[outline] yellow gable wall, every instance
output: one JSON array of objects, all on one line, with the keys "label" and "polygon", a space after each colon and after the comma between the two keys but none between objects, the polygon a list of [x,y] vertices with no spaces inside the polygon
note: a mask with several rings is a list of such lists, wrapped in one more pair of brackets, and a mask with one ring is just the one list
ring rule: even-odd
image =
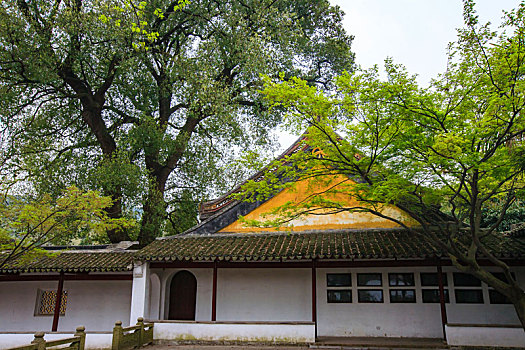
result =
[{"label": "yellow gable wall", "polygon": [[[337,214],[317,215],[309,215],[303,216],[288,223],[286,227],[276,228],[271,229],[267,228],[247,227],[245,223],[238,220],[219,231],[223,233],[257,232],[262,231],[291,229],[295,231],[335,229],[341,229],[390,228],[399,227],[399,225],[389,220],[374,215],[370,213],[358,212],[342,212]],[[302,201],[309,195],[313,193],[321,193],[325,189],[335,184],[333,183],[328,186],[313,185],[305,180],[295,184],[294,189],[287,189],[281,192],[245,216],[246,220],[253,220],[264,221],[263,214],[269,213],[273,209],[291,201],[296,203]],[[381,211],[387,215],[395,218],[409,226],[415,226],[415,222],[409,218],[407,214],[392,206],[388,206]],[[336,200],[349,206],[357,204],[357,201],[347,196],[337,195]]]}]

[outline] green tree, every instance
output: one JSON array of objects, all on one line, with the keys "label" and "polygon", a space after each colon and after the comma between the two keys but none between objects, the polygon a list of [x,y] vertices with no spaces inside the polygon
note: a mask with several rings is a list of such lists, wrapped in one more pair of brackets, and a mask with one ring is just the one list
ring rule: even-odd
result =
[{"label": "green tree", "polygon": [[134,225],[134,221],[122,218],[118,219],[109,218],[105,209],[113,204],[111,198],[102,196],[96,191],[81,192],[77,187],[71,186],[64,191],[56,200],[47,195],[29,202],[26,200],[11,196],[2,198],[0,205],[0,269],[7,264],[14,261],[26,261],[46,253],[40,247],[51,244],[68,244],[77,240],[89,238],[95,239],[100,235],[105,234],[108,229],[121,230]]},{"label": "green tree", "polygon": [[[497,229],[499,231],[504,232],[508,232],[525,224],[525,203],[523,199],[516,199],[507,209]],[[500,220],[501,208],[504,203],[500,200],[486,206],[482,210],[482,221],[481,225],[485,227],[492,225]]]},{"label": "green tree", "polygon": [[[447,71],[431,82],[430,87],[421,88],[402,66],[386,61],[386,79],[381,79],[377,67],[353,74],[347,73],[337,79],[338,94],[327,95],[300,79],[277,81],[267,78],[264,94],[276,107],[285,108],[288,124],[298,130],[308,128],[305,144],[312,149],[319,146],[321,156],[306,152],[299,152],[282,161],[271,164],[265,181],[247,183],[240,197],[248,200],[265,198],[281,189],[293,186],[293,181],[284,183],[280,179],[320,181],[328,190],[313,194],[301,203],[287,203],[272,212],[278,219],[253,224],[276,226],[301,215],[344,212],[368,212],[395,222],[422,239],[428,240],[445,252],[459,270],[472,274],[507,297],[514,305],[521,322],[525,328],[525,293],[510,272],[507,263],[499,258],[499,252],[487,248],[490,242],[510,239],[497,231],[509,208],[523,202],[525,195],[525,109],[525,3],[506,15],[504,26],[499,34],[492,32],[489,27],[478,23],[472,0],[464,2],[465,29],[459,30],[458,41],[450,46]],[[383,212],[384,205],[393,205],[405,212],[418,224],[416,229]],[[479,264],[487,260],[505,274],[506,281],[500,280]],[[496,220],[484,220],[484,210],[497,211]],[[344,196],[358,199],[358,205],[348,206],[349,201],[335,200]]]},{"label": "green tree", "polygon": [[[268,129],[280,121],[275,115],[269,113],[257,90],[261,85],[260,73],[273,75],[283,70],[289,76],[298,75],[313,83],[328,86],[335,73],[352,68],[351,38],[341,29],[342,12],[325,0],[237,0],[223,1],[197,0],[189,2],[158,0],[140,2],[131,0],[47,1],[6,0],[0,10],[0,110],[5,132],[3,172],[6,180],[29,179],[38,191],[54,193],[74,182],[83,188],[100,189],[114,200],[107,213],[115,219],[124,215],[142,215],[138,241],[145,245],[163,232],[167,210],[173,210],[190,189],[209,189],[225,177],[219,172],[231,157],[236,146],[244,149],[266,143]],[[129,239],[129,231],[108,231],[112,242]],[[193,190],[193,200],[199,199]]]}]

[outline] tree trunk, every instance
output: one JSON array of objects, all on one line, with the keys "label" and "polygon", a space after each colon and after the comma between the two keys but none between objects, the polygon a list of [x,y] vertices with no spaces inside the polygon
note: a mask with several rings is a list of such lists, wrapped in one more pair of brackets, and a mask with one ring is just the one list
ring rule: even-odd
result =
[{"label": "tree trunk", "polygon": [[[106,210],[108,216],[113,219],[122,218],[122,204],[121,195],[118,193],[109,193],[113,200],[113,204],[108,208]],[[107,235],[111,243],[117,243],[123,241],[130,241],[131,239],[128,233],[125,229],[112,229],[107,231]]]},{"label": "tree trunk", "polygon": [[521,323],[523,329],[525,332],[525,294],[524,292],[520,290],[519,292],[521,296],[515,300],[510,300],[512,301],[518,317]]},{"label": "tree trunk", "polygon": [[[114,60],[110,66],[111,67],[102,87],[96,92],[91,91],[88,84],[79,78],[74,72],[70,61],[66,60],[63,67],[58,70],[58,74],[62,77],[63,81],[67,84],[80,96],[79,100],[82,105],[82,118],[96,138],[104,157],[112,158],[117,149],[117,145],[114,138],[109,131],[102,116],[102,112],[105,100],[105,93],[113,81],[115,74],[116,65],[117,61]],[[122,218],[122,194],[120,189],[110,191],[105,190],[104,194],[111,197],[113,201],[113,205],[105,210],[110,218]],[[128,233],[124,230],[114,230],[107,230],[107,236],[112,243],[117,243],[125,240],[130,241]]]},{"label": "tree trunk", "polygon": [[138,238],[140,246],[144,246],[150,243],[161,235],[166,214],[166,205],[164,201],[165,183],[162,179],[155,177],[150,185],[146,199],[143,205],[143,211],[140,230]]},{"label": "tree trunk", "polygon": [[[105,158],[112,158],[117,148],[116,143],[108,131],[102,117],[102,109],[97,106],[97,108],[85,108],[82,114],[83,119],[88,125],[90,129],[97,139],[98,143]],[[122,195],[121,190],[118,189],[110,191],[106,190],[103,193],[107,196],[111,196],[113,202],[112,206],[106,209],[106,211],[109,217],[114,219],[122,217]],[[131,239],[126,231],[122,229],[113,229],[107,231],[107,235],[111,243],[117,243],[123,241],[130,241]]]}]

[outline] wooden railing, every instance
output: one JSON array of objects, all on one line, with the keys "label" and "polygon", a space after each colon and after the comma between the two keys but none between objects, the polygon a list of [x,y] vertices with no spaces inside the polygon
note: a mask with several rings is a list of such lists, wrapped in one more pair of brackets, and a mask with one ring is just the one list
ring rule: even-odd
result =
[{"label": "wooden railing", "polygon": [[[122,321],[117,321],[113,329],[112,350],[118,350],[143,347],[142,346],[153,342],[153,323],[144,323],[143,317],[138,317],[136,326],[122,327]],[[82,326],[77,328],[73,337],[63,339],[47,341],[44,338],[45,332],[39,332],[35,333],[33,342],[27,345],[11,348],[6,350],[45,350],[60,346],[57,350],[84,350],[86,337],[85,328]]]},{"label": "wooden railing", "polygon": [[144,323],[143,317],[139,317],[135,326],[126,327],[122,327],[122,321],[117,321],[113,330],[112,350],[117,350],[140,347],[153,342],[153,323]]},{"label": "wooden railing", "polygon": [[28,345],[12,348],[8,350],[44,350],[62,345],[70,344],[65,347],[60,347],[60,350],[84,350],[85,346],[85,337],[86,339],[85,327],[81,326],[76,328],[76,332],[73,337],[63,339],[48,341],[44,340],[45,332],[39,332],[35,333],[33,341]]}]

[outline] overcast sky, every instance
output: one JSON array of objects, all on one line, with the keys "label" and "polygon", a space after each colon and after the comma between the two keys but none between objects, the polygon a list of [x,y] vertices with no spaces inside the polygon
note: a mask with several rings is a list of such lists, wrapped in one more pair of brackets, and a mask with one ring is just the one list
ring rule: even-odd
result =
[{"label": "overcast sky", "polygon": [[[456,41],[456,28],[461,27],[463,23],[462,11],[463,7],[461,0],[329,0],[334,5],[338,5],[345,12],[344,25],[346,31],[355,37],[351,48],[356,55],[356,63],[366,68],[370,67],[375,64],[381,65],[386,57],[392,57],[396,63],[401,63],[407,67],[408,71],[419,75],[419,83],[426,85],[430,79],[444,70],[446,63],[446,48],[449,42]],[[480,22],[490,22],[497,28],[501,22],[502,10],[509,10],[518,6],[520,0],[478,0],[476,7]]]},{"label": "overcast sky", "polygon": [[[427,85],[431,78],[444,71],[446,64],[446,49],[449,42],[456,41],[456,28],[462,27],[463,21],[462,11],[463,7],[461,0],[329,0],[334,5],[338,5],[345,12],[344,21],[344,26],[347,32],[355,36],[351,49],[356,55],[356,63],[366,69],[377,63],[381,67],[386,57],[392,57],[394,62],[403,64],[411,74],[418,74],[418,80],[421,85]],[[521,0],[478,0],[476,8],[481,23],[491,22],[495,29],[501,24],[502,10],[509,10],[515,8]],[[298,135],[290,135],[282,131],[278,132],[281,151],[287,148],[294,142]]]}]

